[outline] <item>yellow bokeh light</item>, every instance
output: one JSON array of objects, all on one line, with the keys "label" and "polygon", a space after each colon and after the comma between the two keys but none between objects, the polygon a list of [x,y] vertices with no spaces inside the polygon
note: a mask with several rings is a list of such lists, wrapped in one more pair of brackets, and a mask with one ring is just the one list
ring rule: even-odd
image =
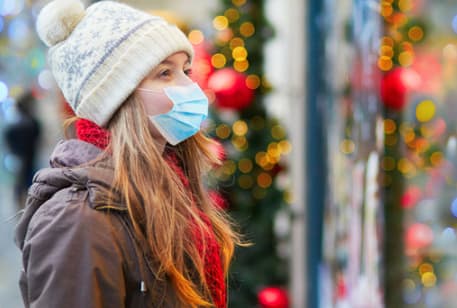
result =
[{"label": "yellow bokeh light", "polygon": [[235,61],[233,64],[234,69],[239,72],[245,72],[249,67],[249,61],[247,60],[243,60],[241,61]]},{"label": "yellow bokeh light", "polygon": [[236,6],[241,6],[245,4],[246,2],[246,0],[232,0],[232,3]]},{"label": "yellow bokeh light", "polygon": [[247,139],[243,136],[234,136],[232,139],[232,143],[235,148],[240,151],[245,151],[248,147],[248,143]]},{"label": "yellow bokeh light", "polygon": [[402,42],[400,46],[402,51],[408,51],[414,53],[414,45],[410,42],[404,41],[406,42]]},{"label": "yellow bokeh light", "polygon": [[279,140],[285,138],[286,134],[285,129],[280,125],[274,125],[271,130],[271,134],[273,138]]},{"label": "yellow bokeh light", "polygon": [[381,39],[381,45],[384,45],[392,47],[394,46],[394,42],[393,38],[385,36]]},{"label": "yellow bokeh light", "polygon": [[400,172],[404,174],[409,174],[415,171],[415,168],[413,164],[408,160],[404,158],[401,158],[398,162],[398,163],[397,167]]},{"label": "yellow bokeh light", "polygon": [[268,149],[267,151],[270,157],[276,162],[279,158],[281,154],[281,148],[278,143],[274,142],[273,142],[269,144]]},{"label": "yellow bokeh light", "polygon": [[423,122],[427,122],[431,120],[435,115],[436,110],[435,103],[430,100],[426,100],[419,103],[416,109],[416,117],[418,121]]},{"label": "yellow bokeh light", "polygon": [[414,131],[408,131],[407,133],[403,134],[403,137],[406,143],[410,143],[410,142],[414,141],[414,140],[416,137],[416,135]]},{"label": "yellow bokeh light", "polygon": [[283,141],[279,142],[279,146],[281,149],[282,154],[286,154],[285,155],[289,154],[292,150],[292,144],[287,140],[281,140]]},{"label": "yellow bokeh light", "polygon": [[233,48],[232,55],[233,59],[235,59],[235,61],[243,61],[247,59],[248,53],[245,47],[241,46],[240,46]]},{"label": "yellow bokeh light", "polygon": [[422,284],[426,287],[430,288],[435,286],[436,284],[436,276],[435,274],[431,272],[426,272],[428,273],[424,273],[421,278]]},{"label": "yellow bokeh light", "polygon": [[220,53],[215,53],[211,58],[211,62],[212,66],[216,68],[220,68],[224,67],[227,61],[225,56],[224,55]]},{"label": "yellow bokeh light", "polygon": [[240,17],[240,15],[239,11],[233,8],[229,8],[224,12],[224,16],[226,16],[228,18],[229,22],[233,22],[237,21]]},{"label": "yellow bokeh light", "polygon": [[252,176],[244,174],[245,175],[241,175],[238,179],[238,185],[243,189],[251,189],[254,184],[254,180],[252,177]]},{"label": "yellow bokeh light", "polygon": [[195,45],[199,44],[203,42],[204,38],[203,32],[199,30],[191,30],[193,31],[189,32],[188,37],[190,42]]},{"label": "yellow bokeh light", "polygon": [[430,156],[430,160],[433,166],[437,167],[441,165],[443,162],[444,156],[442,152],[435,152]]},{"label": "yellow bokeh light", "polygon": [[240,32],[244,37],[248,37],[252,36],[255,32],[255,28],[253,24],[250,22],[244,22],[240,27]]},{"label": "yellow bokeh light", "polygon": [[419,273],[421,276],[425,274],[426,273],[430,272],[434,272],[433,267],[431,264],[427,263],[424,263],[420,265],[418,269]]},{"label": "yellow bokeh light", "polygon": [[248,75],[246,79],[246,85],[249,89],[253,89],[253,90],[258,88],[259,87],[261,82],[259,77],[257,75],[251,74],[252,75]]},{"label": "yellow bokeh light", "polygon": [[392,58],[385,56],[380,56],[378,60],[378,68],[383,71],[388,71],[392,69],[393,65],[393,63]]},{"label": "yellow bokeh light", "polygon": [[221,139],[225,139],[229,137],[231,133],[231,130],[229,126],[225,124],[220,124],[216,129],[216,135]]},{"label": "yellow bokeh light", "polygon": [[385,157],[384,157],[381,163],[382,169],[386,171],[391,171],[395,169],[396,163],[394,158],[392,157],[387,157],[389,156]]},{"label": "yellow bokeh light", "polygon": [[394,51],[392,47],[387,45],[383,45],[380,47],[379,54],[380,56],[384,56],[390,58],[392,58],[394,55]]},{"label": "yellow bokeh light", "polygon": [[251,172],[253,168],[253,164],[251,160],[247,158],[243,158],[238,162],[238,166],[241,172],[243,173],[247,173]]},{"label": "yellow bokeh light", "polygon": [[384,1],[382,1],[381,4],[381,14],[383,17],[387,17],[393,14],[393,8],[391,3]]},{"label": "yellow bokeh light", "polygon": [[222,168],[223,169],[223,173],[227,175],[231,175],[235,173],[236,169],[236,163],[234,161],[230,160],[225,160],[227,161],[224,161]]},{"label": "yellow bokeh light", "polygon": [[213,27],[217,30],[223,30],[227,28],[229,23],[228,18],[225,16],[216,16],[213,20]]},{"label": "yellow bokeh light", "polygon": [[269,162],[267,157],[267,153],[263,152],[258,152],[255,157],[255,160],[258,166],[262,167],[264,166]]},{"label": "yellow bokeh light", "polygon": [[234,37],[236,38],[231,39],[229,44],[230,48],[230,49],[234,50],[232,49],[239,47],[243,47],[245,44],[243,39],[238,37]]},{"label": "yellow bokeh light", "polygon": [[413,41],[420,41],[424,37],[424,33],[423,29],[418,26],[414,26],[410,28],[408,32],[408,37]]},{"label": "yellow bokeh light", "polygon": [[267,188],[271,186],[272,182],[272,178],[268,173],[264,172],[263,172],[259,174],[257,178],[257,183],[259,187],[263,188]]},{"label": "yellow bokeh light", "polygon": [[340,151],[345,154],[349,154],[353,153],[355,149],[355,145],[353,141],[348,139],[344,139],[340,144]]},{"label": "yellow bokeh light", "polygon": [[[428,138],[433,137],[434,132],[435,132],[433,127],[431,125],[423,124],[425,125],[421,125],[420,130],[421,134],[425,137]],[[429,122],[428,124],[430,124]]]},{"label": "yellow bokeh light", "polygon": [[387,134],[393,134],[396,130],[396,122],[391,119],[385,119],[384,122],[384,132]]},{"label": "yellow bokeh light", "polygon": [[398,1],[398,5],[399,9],[403,12],[406,12],[411,10],[413,6],[413,4],[411,0],[400,0]]},{"label": "yellow bokeh light", "polygon": [[419,139],[415,140],[415,144],[414,145],[417,152],[422,153],[426,151],[430,148],[430,143],[424,138],[417,138]]},{"label": "yellow bokeh light", "polygon": [[413,53],[409,51],[403,51],[405,52],[401,52],[398,58],[400,65],[404,67],[410,66],[413,62],[414,58],[414,53]]},{"label": "yellow bokeh light", "polygon": [[246,122],[242,120],[238,120],[232,125],[233,133],[239,136],[245,136],[248,131],[248,126]]}]

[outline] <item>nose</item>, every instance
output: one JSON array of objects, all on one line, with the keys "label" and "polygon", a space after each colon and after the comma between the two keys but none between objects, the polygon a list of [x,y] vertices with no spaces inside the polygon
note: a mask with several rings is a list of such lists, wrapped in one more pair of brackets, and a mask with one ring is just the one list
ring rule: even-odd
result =
[{"label": "nose", "polygon": [[179,86],[183,86],[188,85],[192,83],[193,83],[193,81],[184,71],[180,72],[175,81],[175,85]]}]

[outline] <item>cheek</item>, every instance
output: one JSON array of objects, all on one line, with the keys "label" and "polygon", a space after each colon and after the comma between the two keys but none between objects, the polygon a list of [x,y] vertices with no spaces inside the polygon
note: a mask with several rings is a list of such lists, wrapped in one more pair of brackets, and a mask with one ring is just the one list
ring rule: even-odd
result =
[{"label": "cheek", "polygon": [[141,100],[146,111],[147,115],[155,115],[164,114],[170,111],[173,107],[173,103],[166,95],[162,93],[158,94],[154,93],[138,92],[138,96]]}]

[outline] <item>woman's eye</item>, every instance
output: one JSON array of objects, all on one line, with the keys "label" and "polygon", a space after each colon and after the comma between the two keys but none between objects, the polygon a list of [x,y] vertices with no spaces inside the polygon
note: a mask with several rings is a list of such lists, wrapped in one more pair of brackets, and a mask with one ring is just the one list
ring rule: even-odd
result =
[{"label": "woman's eye", "polygon": [[169,77],[171,75],[171,71],[167,69],[162,71],[161,71],[159,75],[162,77]]},{"label": "woman's eye", "polygon": [[184,69],[184,73],[188,76],[191,76],[192,74],[192,69],[187,69],[185,71]]}]

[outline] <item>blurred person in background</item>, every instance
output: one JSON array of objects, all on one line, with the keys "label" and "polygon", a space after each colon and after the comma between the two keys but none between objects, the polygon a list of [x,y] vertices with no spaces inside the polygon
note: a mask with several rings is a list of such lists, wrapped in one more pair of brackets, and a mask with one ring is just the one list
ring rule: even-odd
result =
[{"label": "blurred person in background", "polygon": [[22,252],[24,269],[19,280],[25,307],[212,307],[223,308],[227,306],[226,277],[235,246],[240,243],[239,236],[233,231],[229,220],[210,197],[204,185],[204,174],[213,166],[219,164],[218,153],[213,153],[214,143],[199,130],[208,113],[208,100],[200,88],[189,78],[193,54],[192,46],[181,30],[158,17],[147,14],[120,3],[108,1],[97,2],[86,9],[79,0],[56,0],[45,6],[37,18],[37,28],[40,38],[50,47],[48,59],[56,81],[76,116],[65,123],[68,129],[74,129],[77,137],[59,142],[50,158],[51,167],[38,171],[30,188],[25,211],[17,226],[16,241]]},{"label": "blurred person in background", "polygon": [[41,127],[34,113],[36,101],[31,92],[27,92],[18,99],[16,105],[16,109],[18,113],[18,118],[6,127],[4,133],[5,140],[9,150],[17,159],[19,163],[14,186],[14,195],[17,206],[21,209],[25,202],[27,191],[32,182],[33,175],[35,171],[35,162],[41,131]]}]

